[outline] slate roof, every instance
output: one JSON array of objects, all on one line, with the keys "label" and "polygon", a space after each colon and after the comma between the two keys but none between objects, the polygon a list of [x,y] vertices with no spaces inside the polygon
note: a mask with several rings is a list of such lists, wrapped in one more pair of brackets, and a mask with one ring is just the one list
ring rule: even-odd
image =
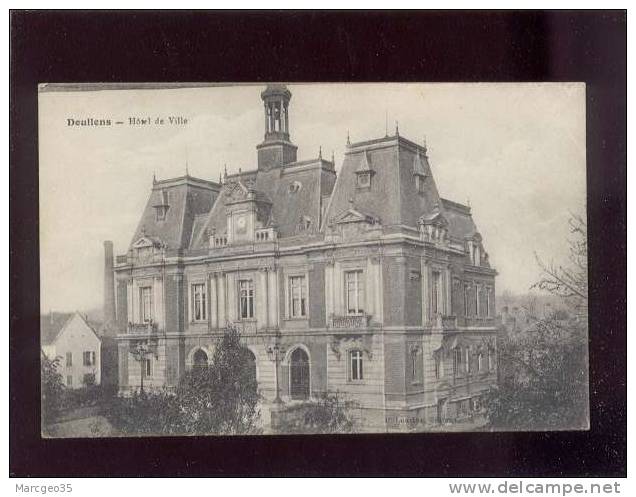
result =
[{"label": "slate roof", "polygon": [[[328,225],[349,209],[351,199],[359,210],[378,218],[384,227],[403,225],[416,228],[420,218],[432,220],[440,216],[447,220],[450,236],[462,239],[467,236],[473,236],[477,231],[468,207],[440,197],[432,172],[426,148],[397,135],[350,144],[337,180],[325,217]],[[356,172],[370,170],[374,172],[371,189],[357,188]],[[423,176],[424,186],[423,194],[416,190],[414,178],[415,174]]]},{"label": "slate roof", "polygon": [[41,345],[49,345],[53,343],[64,326],[73,315],[73,313],[67,313],[51,312],[45,315],[41,315],[40,320]]},{"label": "slate roof", "polygon": [[[257,201],[271,202],[270,220],[272,219],[277,229],[279,238],[298,236],[298,225],[302,219],[311,218],[311,227],[308,234],[319,230],[323,209],[323,201],[329,198],[335,179],[333,163],[319,159],[287,164],[267,171],[251,170],[228,176],[227,181],[252,182]],[[226,189],[224,189],[211,210],[204,225],[199,229],[190,246],[193,249],[206,247],[205,231],[215,229],[218,234],[224,234],[227,229],[226,211],[225,207],[228,200]],[[299,188],[289,188],[293,185],[299,185]]]},{"label": "slate roof", "polygon": [[477,229],[468,206],[451,201],[447,199],[441,199],[445,217],[449,224],[448,230],[450,236],[458,239],[462,239],[473,236],[477,233]]},{"label": "slate roof", "polygon": [[[199,215],[209,212],[218,194],[220,187],[218,183],[202,180],[187,175],[179,178],[153,182],[152,190],[141,218],[131,242],[131,245],[144,235],[152,239],[159,240],[169,249],[177,249],[189,247],[195,225],[195,218]],[[168,196],[167,202],[169,206],[164,220],[157,220],[155,206],[164,204],[162,197],[164,190]]]},{"label": "slate roof", "polygon": [[96,328],[92,324],[88,322],[84,315],[77,311],[73,313],[60,313],[54,312],[41,316],[41,325],[40,329],[41,335],[41,346],[53,344],[62,332],[66,326],[74,317],[78,316],[95,335],[99,338],[99,334],[96,332]]},{"label": "slate roof", "polygon": [[[439,204],[439,196],[430,170],[421,171],[427,176],[425,180],[425,194],[419,194],[416,190],[414,178],[414,163],[419,149],[417,145],[397,135],[384,138],[351,144],[348,149],[338,178],[326,217],[328,223],[349,208],[349,201],[353,200],[357,208],[378,218],[384,226],[393,226],[404,225],[416,228],[418,220],[422,215],[431,213],[435,204]],[[370,189],[357,188],[356,172],[367,168],[374,172]],[[421,167],[425,168],[429,162],[421,160]]]}]

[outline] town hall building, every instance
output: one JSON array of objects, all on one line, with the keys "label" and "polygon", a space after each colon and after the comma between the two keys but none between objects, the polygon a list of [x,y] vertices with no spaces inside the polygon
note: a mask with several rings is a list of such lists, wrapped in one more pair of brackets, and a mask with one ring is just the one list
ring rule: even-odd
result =
[{"label": "town hall building", "polygon": [[147,204],[126,254],[114,257],[106,287],[118,360],[118,388],[122,394],[141,388],[174,387],[187,369],[210,362],[216,340],[230,326],[238,330],[253,356],[252,367],[265,403],[284,409],[319,397],[323,392],[336,392],[354,402],[364,425],[375,430],[422,429],[470,416],[481,409],[481,397],[496,381],[495,271],[490,265],[484,243],[472,219],[470,207],[441,197],[433,177],[426,147],[395,134],[356,143],[347,141],[344,160],[337,174],[334,159],[297,160],[297,148],[291,140],[289,110],[292,94],[285,85],[269,85],[261,94],[264,113],[264,141],[256,146],[256,168],[224,175],[220,183],[186,176],[153,182]]}]

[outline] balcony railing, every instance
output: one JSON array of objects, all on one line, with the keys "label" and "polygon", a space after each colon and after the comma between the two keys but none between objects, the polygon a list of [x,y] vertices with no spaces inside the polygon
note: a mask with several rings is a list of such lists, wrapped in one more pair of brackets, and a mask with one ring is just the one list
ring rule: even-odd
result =
[{"label": "balcony railing", "polygon": [[277,232],[272,228],[261,228],[255,230],[255,240],[257,243],[266,242],[270,242],[275,241],[277,236]]},{"label": "balcony railing", "polygon": [[246,334],[244,333],[251,334],[256,333],[257,329],[257,320],[237,320],[232,322],[232,326],[241,334]]},{"label": "balcony railing", "polygon": [[368,328],[371,316],[366,314],[360,314],[358,315],[343,315],[345,316],[333,315],[331,317],[331,328]]},{"label": "balcony railing", "polygon": [[155,334],[158,329],[157,323],[151,322],[145,323],[128,323],[128,334]]}]

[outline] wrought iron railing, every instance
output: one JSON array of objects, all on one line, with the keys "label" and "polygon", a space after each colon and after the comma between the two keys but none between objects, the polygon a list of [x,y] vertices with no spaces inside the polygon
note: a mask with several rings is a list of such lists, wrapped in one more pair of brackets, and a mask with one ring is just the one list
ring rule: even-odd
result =
[{"label": "wrought iron railing", "polygon": [[158,328],[157,323],[151,322],[144,323],[128,323],[128,334],[153,334],[157,332]]},{"label": "wrought iron railing", "polygon": [[358,314],[356,315],[331,315],[331,328],[368,328],[371,316],[366,314]]}]

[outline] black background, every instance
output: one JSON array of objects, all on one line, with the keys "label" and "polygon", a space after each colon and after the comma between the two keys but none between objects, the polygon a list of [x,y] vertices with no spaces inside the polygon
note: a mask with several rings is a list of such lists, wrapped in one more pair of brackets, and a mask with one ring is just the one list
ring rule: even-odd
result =
[{"label": "black background", "polygon": [[[320,475],[525,476],[624,476],[626,472],[626,13],[622,11],[425,12],[261,12],[13,11],[11,16],[10,163],[10,474],[16,476],[95,476]],[[205,82],[242,81],[443,81],[583,81],[587,83],[587,162],[590,292],[590,370],[591,430],[587,432],[374,435],[42,440],[39,434],[39,304],[37,82],[173,82],[177,81]]]}]

